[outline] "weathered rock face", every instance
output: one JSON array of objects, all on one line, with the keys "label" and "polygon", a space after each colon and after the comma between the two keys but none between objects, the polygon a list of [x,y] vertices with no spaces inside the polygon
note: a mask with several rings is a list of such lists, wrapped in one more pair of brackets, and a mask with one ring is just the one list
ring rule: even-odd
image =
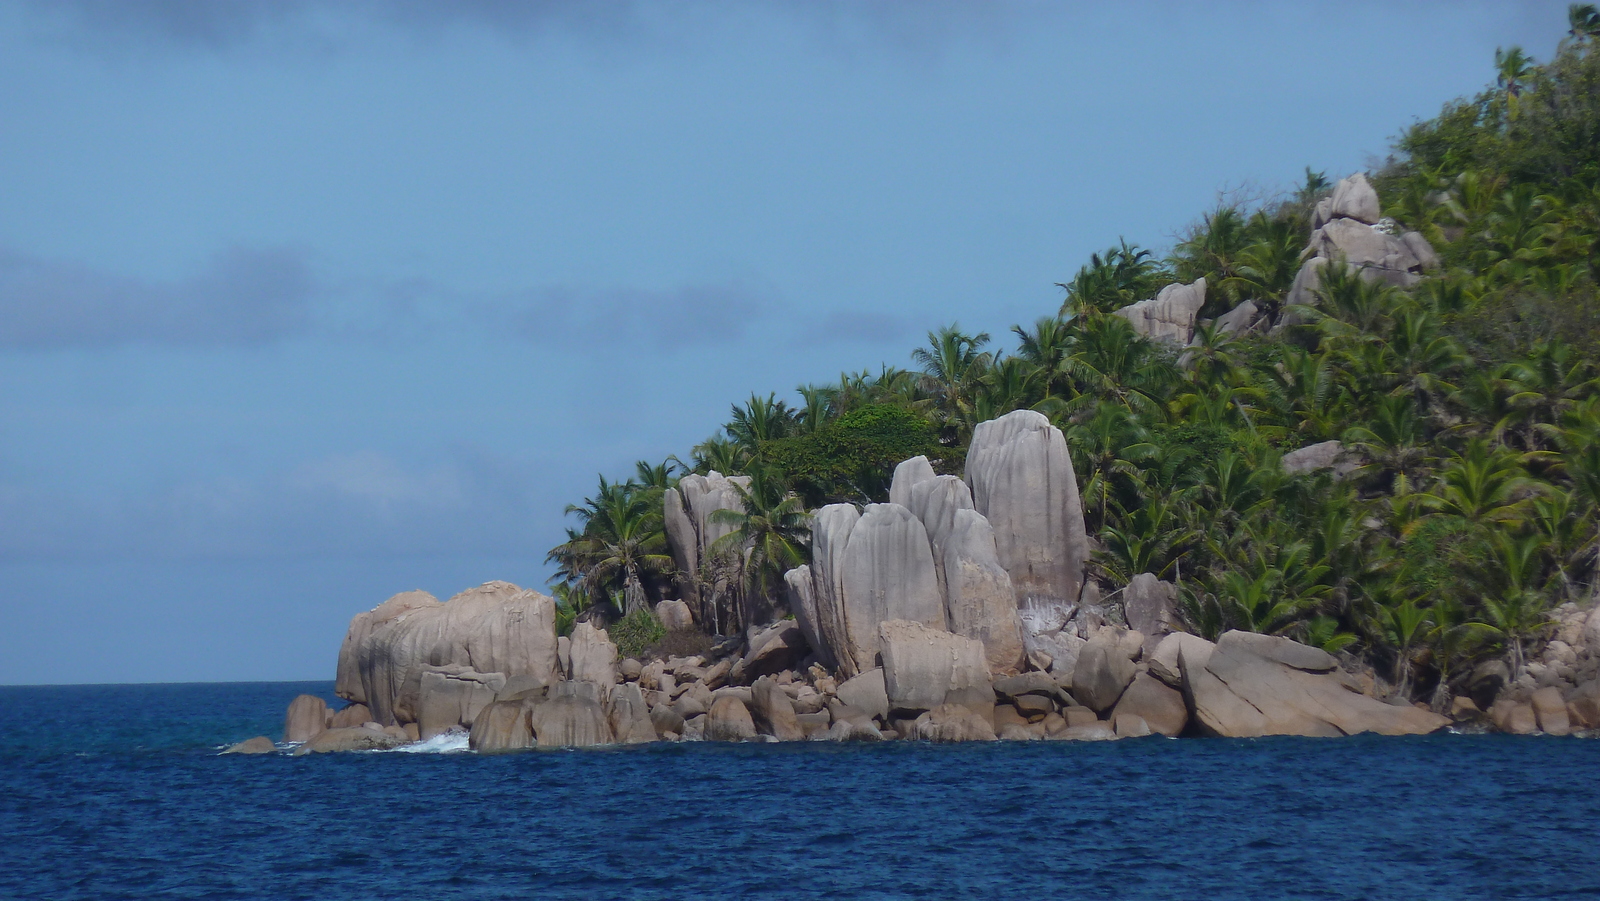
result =
[{"label": "weathered rock face", "polygon": [[889,620],[880,624],[885,689],[890,711],[928,711],[947,703],[968,703],[972,692],[986,693],[985,706],[992,708],[993,698],[983,646],[980,642],[911,621]]},{"label": "weathered rock face", "polygon": [[1079,653],[1072,681],[1072,694],[1083,705],[1101,714],[1112,708],[1132,681],[1138,669],[1113,629],[1104,629],[1090,638]]},{"label": "weathered rock face", "polygon": [[1222,334],[1234,336],[1241,335],[1256,328],[1263,320],[1263,313],[1259,306],[1251,300],[1246,300],[1216,319],[1216,327]]},{"label": "weathered rock face", "polygon": [[[854,662],[853,672],[870,667],[880,651],[879,624],[889,620],[908,620],[943,630],[945,623],[944,606],[938,589],[930,545],[921,522],[904,507],[895,504],[870,504],[852,530],[840,564],[838,587],[842,596],[848,656]],[[844,657],[835,647],[836,656]]]},{"label": "weathered rock face", "polygon": [[1019,601],[1034,596],[1075,603],[1080,593],[1089,550],[1077,485],[1064,437],[1041,413],[1020,409],[976,426],[967,459],[966,478],[973,495],[974,507],[993,527],[998,558],[1009,574]]},{"label": "weathered rock face", "polygon": [[749,709],[758,732],[776,737],[781,741],[797,741],[806,739],[806,733],[798,721],[791,699],[771,677],[761,677],[751,687],[752,700]]},{"label": "weathered rock face", "polygon": [[1393,285],[1408,286],[1416,283],[1424,267],[1414,247],[1432,252],[1421,235],[1411,238],[1392,235],[1352,219],[1334,219],[1312,234],[1309,249],[1316,256],[1333,261],[1342,261],[1358,270],[1364,278],[1380,280]]},{"label": "weathered rock face", "polygon": [[324,730],[294,750],[293,756],[304,756],[310,754],[350,751],[387,750],[405,743],[406,739],[387,732],[361,727],[350,727]]},{"label": "weathered rock face", "polygon": [[624,744],[648,743],[657,740],[657,734],[641,689],[635,684],[629,683],[616,687],[612,692],[610,698],[609,724],[617,742]]},{"label": "weathered rock face", "polygon": [[910,495],[912,487],[916,484],[934,479],[936,475],[926,456],[919,455],[903,461],[896,466],[891,482],[889,498],[890,502],[911,508]]},{"label": "weathered rock face", "polygon": [[286,712],[284,738],[285,742],[306,742],[326,729],[328,717],[328,709],[325,701],[319,697],[303,694],[293,699]]},{"label": "weathered rock face", "polygon": [[1177,605],[1178,593],[1176,585],[1160,580],[1152,574],[1144,573],[1135,576],[1122,592],[1125,617],[1128,627],[1141,633],[1153,642],[1170,632]]},{"label": "weathered rock face", "polygon": [[440,602],[430,593],[423,591],[408,591],[393,596],[372,610],[353,617],[339,653],[336,675],[335,693],[340,697],[354,702],[365,703],[366,697],[360,666],[360,649],[368,635],[399,617],[420,608],[440,606]]},{"label": "weathered rock face", "polygon": [[696,575],[699,571],[700,557],[698,537],[693,522],[689,517],[679,488],[668,487],[663,493],[663,517],[668,546],[678,571],[685,576],[679,580],[684,599],[695,607],[699,606],[699,584]]},{"label": "weathered rock face", "polygon": [[815,653],[819,662],[830,671],[837,667],[837,662],[823,637],[815,593],[813,569],[810,565],[803,565],[785,573],[786,594],[788,605],[807,643]]},{"label": "weathered rock face", "polygon": [[251,755],[270,754],[276,752],[276,747],[269,737],[259,736],[230,746],[221,753],[226,754]]},{"label": "weathered rock face", "polygon": [[365,698],[377,723],[416,722],[421,678],[425,667],[459,665],[484,673],[534,676],[547,683],[555,681],[557,670],[554,602],[547,596],[503,582],[491,582],[459,594],[443,605],[420,605],[374,628],[362,641],[356,659]]},{"label": "weathered rock face", "polygon": [[541,748],[566,747],[586,747],[613,743],[614,739],[605,710],[597,697],[599,688],[594,683],[564,682],[552,687],[552,698],[530,709],[530,726],[535,736],[537,746]]},{"label": "weathered rock face", "polygon": [[1335,219],[1348,218],[1370,225],[1380,222],[1381,210],[1378,194],[1363,173],[1356,173],[1339,182],[1331,195],[1318,205],[1316,212],[1318,221],[1314,227]]},{"label": "weathered rock face", "polygon": [[1138,302],[1114,311],[1114,314],[1126,319],[1140,335],[1153,340],[1165,341],[1180,346],[1187,345],[1193,338],[1196,318],[1205,303],[1206,281],[1202,278],[1189,285],[1173,284],[1162,289],[1155,298]]},{"label": "weathered rock face", "polygon": [[724,696],[717,699],[712,705],[707,717],[705,732],[705,739],[713,741],[744,741],[755,737],[756,733],[754,722],[745,704],[734,696]]},{"label": "weathered rock face", "polygon": [[571,632],[571,650],[570,677],[571,681],[588,682],[602,686],[602,694],[619,681],[618,670],[618,652],[605,630],[595,628],[590,622],[578,622]]},{"label": "weathered rock face", "polygon": [[1172,633],[1161,639],[1153,651],[1145,657],[1149,673],[1169,686],[1175,688],[1182,688],[1183,678],[1179,661],[1180,652],[1186,655],[1192,666],[1205,666],[1214,647],[1213,643],[1201,637],[1186,633]]},{"label": "weathered rock face", "polygon": [[1300,448],[1281,457],[1281,466],[1287,474],[1304,474],[1322,470],[1332,470],[1336,478],[1346,478],[1358,468],[1359,464],[1352,453],[1348,452],[1338,440],[1329,440]]},{"label": "weathered rock face", "polygon": [[853,505],[836,504],[823,507],[814,514],[812,520],[812,560],[813,590],[817,611],[817,626],[822,645],[848,677],[871,667],[858,666],[849,644],[846,631],[844,593],[841,580],[849,538],[860,519],[860,513]]},{"label": "weathered rock face", "polygon": [[1372,731],[1382,734],[1424,734],[1449,725],[1447,718],[1410,706],[1393,706],[1347,689],[1332,657],[1319,650],[1283,638],[1235,631],[1223,634],[1203,666],[1190,661],[1181,647],[1179,657],[1187,700],[1198,725],[1207,733],[1231,737],[1273,735],[1336,736]]},{"label": "weathered rock face", "polygon": [[690,631],[694,629],[694,621],[690,605],[682,600],[663,600],[656,605],[655,610],[657,618],[667,631]]},{"label": "weathered rock face", "polygon": [[744,683],[762,676],[773,675],[790,668],[799,662],[810,648],[797,622],[792,620],[781,620],[751,635],[748,649],[744,657],[731,667],[728,678],[735,683]]},{"label": "weathered rock face", "polygon": [[1182,694],[1146,673],[1138,673],[1114,706],[1111,718],[1114,722],[1121,716],[1132,715],[1141,718],[1151,731],[1169,737],[1177,737],[1187,725],[1188,713]]},{"label": "weathered rock face", "polygon": [[970,489],[961,479],[953,476],[937,476],[917,483],[909,489],[907,508],[923,525],[928,537],[935,564],[935,576],[943,598],[946,585],[944,558],[946,544],[952,530],[956,513],[962,510],[974,510]]},{"label": "weathered rock face", "polygon": [[480,673],[468,667],[452,665],[440,667],[426,666],[420,680],[417,726],[420,739],[425,740],[441,734],[457,726],[471,726],[480,711],[494,701],[507,682],[505,676],[499,673]]},{"label": "weathered rock face", "polygon": [[837,691],[837,697],[841,702],[880,720],[887,720],[890,710],[883,668],[875,667],[839,684]]},{"label": "weathered rock face", "polygon": [[1023,662],[1025,651],[1015,593],[1008,572],[999,562],[992,525],[973,509],[956,509],[952,526],[943,541],[946,605],[949,627],[953,633],[982,643],[989,672],[999,674],[1015,673]]},{"label": "weathered rock face", "polygon": [[530,704],[521,700],[493,702],[478,713],[469,733],[469,749],[483,753],[490,753],[520,750],[532,747],[534,743],[530,717]]}]

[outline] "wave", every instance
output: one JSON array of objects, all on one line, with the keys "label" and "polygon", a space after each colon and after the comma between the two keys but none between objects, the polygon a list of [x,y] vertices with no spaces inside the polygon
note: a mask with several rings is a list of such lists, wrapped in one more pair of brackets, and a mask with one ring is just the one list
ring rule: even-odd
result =
[{"label": "wave", "polygon": [[451,730],[426,740],[407,744],[394,748],[391,752],[408,753],[452,753],[469,751],[468,733],[464,731]]}]

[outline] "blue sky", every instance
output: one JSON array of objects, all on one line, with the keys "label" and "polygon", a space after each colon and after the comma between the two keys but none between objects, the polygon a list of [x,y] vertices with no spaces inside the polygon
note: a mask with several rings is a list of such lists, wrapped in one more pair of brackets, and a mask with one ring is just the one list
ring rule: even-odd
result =
[{"label": "blue sky", "polygon": [[594,4],[328,0],[42,0],[0,3],[0,611],[0,683],[329,678],[347,619],[398,591],[421,587],[443,596],[492,578],[542,586],[567,505],[591,493],[597,472],[626,476],[635,460],[682,454],[713,431],[736,400],[887,363],[903,365],[925,331],[950,322],[999,335],[1058,306],[1056,283],[1120,236],[1159,249],[1224,193],[1289,189],[1308,165],[1337,177],[1376,163],[1402,126],[1491,81],[1493,49],[1515,43],[1546,58],[1563,31],[1565,2],[1036,4],[787,2]]}]

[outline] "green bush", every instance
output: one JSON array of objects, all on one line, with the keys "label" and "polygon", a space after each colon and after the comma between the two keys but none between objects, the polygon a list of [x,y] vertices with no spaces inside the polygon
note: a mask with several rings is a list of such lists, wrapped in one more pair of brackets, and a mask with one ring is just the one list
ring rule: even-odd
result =
[{"label": "green bush", "polygon": [[620,656],[638,658],[645,655],[646,650],[666,636],[666,630],[659,620],[649,610],[639,609],[625,616],[610,627],[608,633],[612,641],[616,646]]},{"label": "green bush", "polygon": [[810,509],[834,502],[880,502],[886,500],[895,465],[917,455],[926,455],[938,470],[959,469],[961,452],[941,445],[936,424],[914,411],[892,403],[869,404],[842,416],[811,435],[763,442],[761,456],[782,473],[789,484]]}]

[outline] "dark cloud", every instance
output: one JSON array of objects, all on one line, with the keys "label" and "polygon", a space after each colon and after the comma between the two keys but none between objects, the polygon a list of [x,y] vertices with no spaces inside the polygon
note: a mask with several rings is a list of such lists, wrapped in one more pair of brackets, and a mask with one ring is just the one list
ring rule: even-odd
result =
[{"label": "dark cloud", "polygon": [[756,322],[768,318],[776,306],[770,292],[737,283],[686,286],[669,290],[630,288],[594,289],[551,287],[527,291],[475,306],[480,318],[532,342],[576,349],[585,345],[614,347],[648,345],[668,349],[739,339]]},{"label": "dark cloud", "polygon": [[906,317],[868,311],[832,311],[805,329],[801,339],[802,343],[812,346],[846,343],[873,343],[889,340],[899,340],[912,331],[911,321]]},{"label": "dark cloud", "polygon": [[189,279],[172,282],[147,281],[110,274],[82,264],[54,261],[0,247],[0,347],[17,349],[134,344],[204,344],[257,345],[307,333],[311,325],[310,301],[316,283],[304,258],[294,251],[233,249],[215,255],[206,269]]}]

